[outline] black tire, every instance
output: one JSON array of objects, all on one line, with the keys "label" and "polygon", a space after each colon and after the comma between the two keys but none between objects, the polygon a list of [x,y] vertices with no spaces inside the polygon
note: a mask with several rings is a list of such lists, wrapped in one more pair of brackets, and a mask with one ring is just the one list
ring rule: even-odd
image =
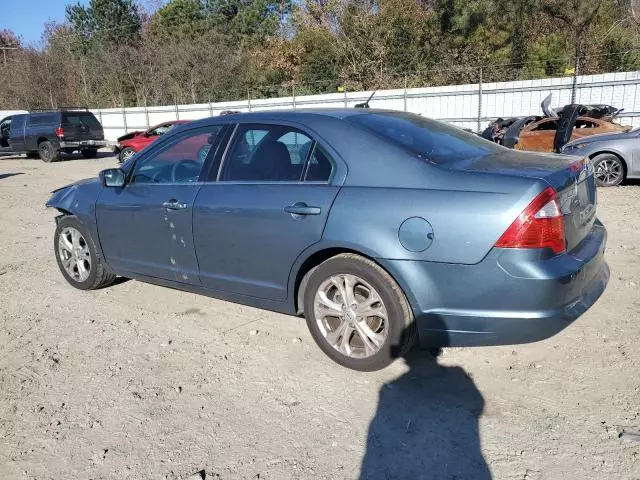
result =
[{"label": "black tire", "polygon": [[626,169],[624,163],[620,158],[613,154],[605,154],[596,155],[592,160],[595,171],[596,184],[600,187],[610,187],[619,185],[624,181],[626,174]]},{"label": "black tire", "polygon": [[136,152],[133,148],[129,147],[125,147],[125,148],[121,150],[118,156],[119,158],[119,162],[122,163],[128,159],[132,155],[136,153]]},{"label": "black tire", "polygon": [[[383,269],[373,261],[355,254],[341,254],[327,260],[313,270],[306,285],[304,293],[304,311],[310,333],[321,350],[335,362],[345,367],[360,371],[373,371],[381,369],[391,364],[396,358],[404,356],[411,348],[415,342],[417,334],[414,318],[404,293],[392,277]],[[327,341],[321,331],[316,320],[314,310],[314,302],[316,293],[324,281],[334,275],[350,274],[361,278],[377,291],[387,311],[388,319],[386,339],[377,352],[364,358],[354,358],[340,352]]]},{"label": "black tire", "polygon": [[[116,277],[108,268],[105,264],[103,258],[98,255],[96,245],[87,228],[75,216],[69,215],[61,218],[56,227],[54,238],[54,253],[61,272],[65,279],[74,287],[83,290],[91,290],[105,287],[113,283]],[[89,274],[87,278],[81,281],[71,276],[64,267],[60,249],[61,234],[69,227],[78,231],[82,236],[84,243],[88,248],[90,256],[90,261]]]},{"label": "black tire", "polygon": [[39,154],[38,152],[34,152],[30,151],[31,152],[27,152],[26,157],[30,159],[34,159],[39,158]]},{"label": "black tire", "polygon": [[86,159],[92,159],[97,157],[98,150],[94,148],[90,148],[92,149],[85,149],[81,150],[81,152],[82,156]]},{"label": "black tire", "polygon": [[38,144],[38,153],[41,160],[47,163],[58,161],[60,158],[60,153],[53,145],[50,141],[44,140]]}]

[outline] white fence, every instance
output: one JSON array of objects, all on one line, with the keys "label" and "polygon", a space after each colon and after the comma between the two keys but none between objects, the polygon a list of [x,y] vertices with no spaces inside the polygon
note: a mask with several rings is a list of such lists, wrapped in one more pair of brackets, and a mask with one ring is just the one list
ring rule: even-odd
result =
[{"label": "white fence", "polygon": [[[485,127],[487,122],[495,118],[542,114],[540,103],[549,93],[553,93],[552,106],[559,107],[571,102],[572,77],[561,77],[534,80],[419,88],[387,90],[377,91],[370,103],[371,108],[383,108],[408,111],[448,122],[463,128],[469,128],[475,131]],[[282,109],[351,107],[366,100],[372,92],[347,92],[341,93],[265,99],[251,99],[229,102],[151,107],[141,107],[92,110],[104,126],[106,139],[113,141],[119,136],[134,130],[143,130],[158,123],[178,119],[189,119],[193,120],[216,115],[225,110],[253,111]],[[576,102],[584,104],[608,104],[625,109],[617,121],[636,127],[640,126],[640,71],[581,76],[577,78]]]}]

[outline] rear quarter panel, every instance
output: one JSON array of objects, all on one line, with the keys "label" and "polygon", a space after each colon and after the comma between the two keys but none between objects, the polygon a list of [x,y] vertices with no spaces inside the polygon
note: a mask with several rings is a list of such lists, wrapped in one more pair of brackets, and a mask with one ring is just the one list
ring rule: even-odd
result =
[{"label": "rear quarter panel", "polygon": [[[434,179],[422,188],[406,188],[345,185],[338,195],[331,210],[323,236],[323,241],[333,245],[361,251],[377,258],[400,260],[419,260],[450,263],[473,264],[480,262],[490,250],[498,239],[529,202],[543,187],[540,182],[509,177],[498,180],[487,175],[452,172],[437,172],[437,166],[429,169]],[[399,230],[404,221],[413,217],[419,217],[429,221],[433,231],[433,239],[429,247],[419,253],[408,250],[400,243]]]}]

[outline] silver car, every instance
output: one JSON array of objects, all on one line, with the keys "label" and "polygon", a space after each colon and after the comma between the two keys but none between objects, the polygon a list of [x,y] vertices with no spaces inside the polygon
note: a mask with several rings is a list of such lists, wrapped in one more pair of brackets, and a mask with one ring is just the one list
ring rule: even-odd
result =
[{"label": "silver car", "polygon": [[580,138],[566,144],[563,148],[562,153],[590,158],[594,166],[597,185],[603,187],[616,186],[626,179],[640,178],[640,129],[635,129],[625,133],[617,133],[603,134]]}]

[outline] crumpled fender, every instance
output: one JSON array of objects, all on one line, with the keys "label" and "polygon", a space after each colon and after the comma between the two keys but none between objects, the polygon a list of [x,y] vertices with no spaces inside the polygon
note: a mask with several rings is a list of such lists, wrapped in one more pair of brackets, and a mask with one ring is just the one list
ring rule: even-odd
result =
[{"label": "crumpled fender", "polygon": [[97,252],[102,255],[98,234],[95,211],[96,201],[102,187],[98,178],[91,178],[78,181],[57,189],[53,191],[51,196],[45,205],[51,208],[55,208],[60,211],[63,215],[74,215],[89,231],[97,247],[101,251]]}]

